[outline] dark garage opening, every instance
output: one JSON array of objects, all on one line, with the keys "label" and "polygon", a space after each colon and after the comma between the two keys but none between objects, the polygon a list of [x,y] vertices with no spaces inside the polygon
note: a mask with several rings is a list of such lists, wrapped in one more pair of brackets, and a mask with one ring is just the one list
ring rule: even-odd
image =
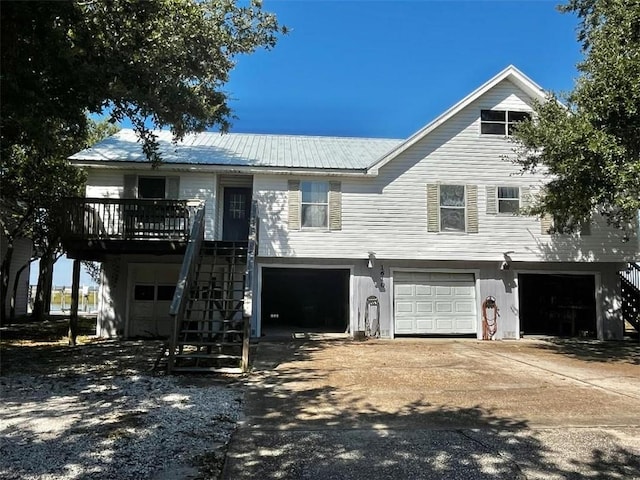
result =
[{"label": "dark garage opening", "polygon": [[262,334],[270,335],[270,329],[295,328],[324,332],[346,332],[349,316],[349,270],[339,269],[270,268],[262,268],[262,294],[261,303]]},{"label": "dark garage opening", "polygon": [[525,334],[582,337],[596,337],[596,320],[595,279],[593,275],[528,274],[518,274],[521,331]]}]

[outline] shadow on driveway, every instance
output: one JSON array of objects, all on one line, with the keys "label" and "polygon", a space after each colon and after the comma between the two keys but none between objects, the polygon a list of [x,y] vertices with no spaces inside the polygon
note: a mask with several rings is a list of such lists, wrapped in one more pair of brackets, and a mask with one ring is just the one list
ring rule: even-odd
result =
[{"label": "shadow on driveway", "polygon": [[[511,388],[496,377],[515,368],[507,364],[499,371],[486,370],[483,360],[491,355],[474,349],[475,341],[393,341],[356,342],[346,340],[263,343],[258,348],[257,368],[250,377],[245,410],[246,418],[231,442],[223,478],[228,479],[498,479],[513,478],[566,479],[590,478],[613,479],[640,478],[640,424],[604,428],[600,425],[560,425],[537,429],[524,414],[507,415],[506,403],[531,401],[532,409],[540,390],[546,395],[576,396],[575,403],[591,401],[582,385],[563,387],[563,379],[530,378]],[[535,375],[535,367],[519,365],[513,377]],[[608,394],[598,391],[594,401],[606,401]],[[519,409],[513,411],[526,412],[527,405]],[[495,409],[489,399],[496,398]]]}]

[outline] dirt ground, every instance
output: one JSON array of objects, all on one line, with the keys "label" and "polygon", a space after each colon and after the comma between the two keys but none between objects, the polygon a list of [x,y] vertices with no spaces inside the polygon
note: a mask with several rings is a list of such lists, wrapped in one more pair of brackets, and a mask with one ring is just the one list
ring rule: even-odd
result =
[{"label": "dirt ground", "polygon": [[0,388],[3,406],[0,416],[0,479],[6,479],[147,479],[158,480],[181,479],[217,479],[220,473],[229,439],[236,426],[243,399],[242,388],[237,378],[211,377],[169,377],[152,369],[162,349],[162,340],[107,341],[93,338],[95,318],[81,319],[78,346],[70,348],[66,336],[68,318],[55,316],[43,323],[24,322],[3,327],[0,331]]}]

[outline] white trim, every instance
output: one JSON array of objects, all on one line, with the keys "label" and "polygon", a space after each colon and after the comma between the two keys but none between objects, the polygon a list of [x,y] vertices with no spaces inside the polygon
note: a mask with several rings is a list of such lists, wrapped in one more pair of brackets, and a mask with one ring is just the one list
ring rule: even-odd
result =
[{"label": "white trim", "polygon": [[[260,174],[313,176],[344,177],[366,177],[371,175],[364,169],[349,169],[293,167],[252,167],[219,165],[182,163],[165,161],[157,167],[159,171],[198,172],[251,175]],[[148,172],[150,168],[150,161],[122,161],[112,160],[108,161],[96,160],[70,159],[71,164],[77,167],[110,170],[138,170]]]},{"label": "white trim", "polygon": [[541,101],[546,100],[546,95],[543,89],[532,80],[512,65],[509,66],[446,111],[434,120],[415,133],[404,142],[383,156],[371,165],[367,170],[367,174],[376,176],[381,168],[422,139],[438,127],[475,101],[491,89],[504,80],[510,80],[530,96]]},{"label": "white trim", "polygon": [[319,270],[327,270],[331,269],[340,270],[348,270],[350,278],[349,281],[349,332],[352,337],[355,326],[354,323],[354,311],[356,307],[354,299],[354,289],[355,279],[354,275],[355,265],[335,264],[309,264],[267,263],[257,263],[258,281],[257,294],[254,298],[254,310],[256,313],[256,324],[255,326],[257,339],[262,336],[262,304],[263,268],[289,268]]},{"label": "white trim", "polygon": [[125,314],[124,337],[127,340],[130,336],[130,317],[131,303],[133,300],[133,293],[132,274],[134,263],[127,263],[127,279],[125,301],[126,301],[125,308]]},{"label": "white trim", "polygon": [[475,296],[476,304],[476,331],[477,339],[482,339],[481,320],[481,308],[480,301],[481,297],[480,292],[480,269],[467,269],[445,268],[423,268],[391,267],[390,272],[389,285],[391,309],[390,330],[390,338],[395,339],[395,276],[396,272],[418,273],[470,273],[474,275]]},{"label": "white trim", "polygon": [[514,274],[515,286],[512,293],[515,297],[514,305],[517,313],[517,320],[518,324],[517,339],[520,339],[520,333],[522,330],[520,315],[519,292],[519,274],[552,275],[583,275],[581,276],[592,275],[594,278],[594,289],[596,321],[596,336],[598,340],[604,340],[604,321],[601,308],[602,302],[602,291],[601,272],[588,270],[581,271],[571,270],[562,270],[514,269]]}]

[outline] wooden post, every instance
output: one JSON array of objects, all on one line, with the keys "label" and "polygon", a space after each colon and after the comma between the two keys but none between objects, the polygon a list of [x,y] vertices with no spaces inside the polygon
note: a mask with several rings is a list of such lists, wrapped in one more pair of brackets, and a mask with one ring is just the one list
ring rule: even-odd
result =
[{"label": "wooden post", "polygon": [[250,342],[250,331],[251,317],[247,316],[244,316],[243,335],[242,356],[242,360],[241,369],[243,373],[249,371],[249,364]]},{"label": "wooden post", "polygon": [[76,340],[78,333],[78,318],[79,296],[80,270],[80,260],[74,258],[73,269],[72,290],[71,305],[69,323],[69,330],[68,334],[69,340],[69,345],[74,346],[76,345]]}]

